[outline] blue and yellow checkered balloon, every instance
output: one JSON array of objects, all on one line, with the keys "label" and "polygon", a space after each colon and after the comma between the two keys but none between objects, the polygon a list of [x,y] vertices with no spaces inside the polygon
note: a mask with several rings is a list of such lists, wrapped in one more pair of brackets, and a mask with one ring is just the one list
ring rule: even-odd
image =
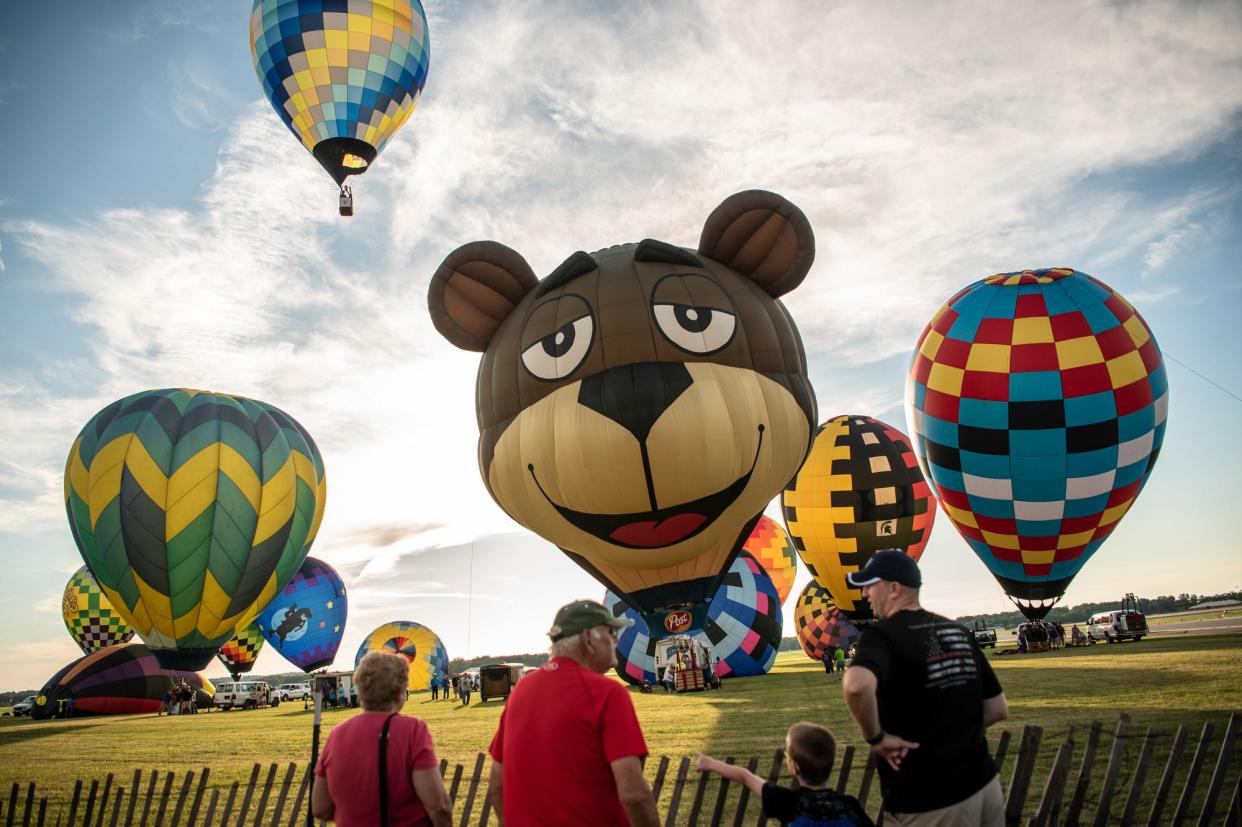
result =
[{"label": "blue and yellow checkered balloon", "polygon": [[364,172],[415,109],[427,77],[430,52],[428,26],[419,0],[255,0],[250,21],[251,51],[256,72],[270,102],[283,121],[340,186],[348,176]]}]

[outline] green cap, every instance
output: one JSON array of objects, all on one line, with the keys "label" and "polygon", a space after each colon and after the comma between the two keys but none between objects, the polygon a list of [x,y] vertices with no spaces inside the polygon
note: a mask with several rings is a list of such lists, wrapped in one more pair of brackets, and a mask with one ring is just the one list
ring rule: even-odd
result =
[{"label": "green cap", "polygon": [[614,616],[604,605],[592,600],[578,600],[561,607],[557,613],[553,625],[547,635],[555,642],[599,625],[606,625],[617,629],[626,628],[633,622],[627,618]]}]

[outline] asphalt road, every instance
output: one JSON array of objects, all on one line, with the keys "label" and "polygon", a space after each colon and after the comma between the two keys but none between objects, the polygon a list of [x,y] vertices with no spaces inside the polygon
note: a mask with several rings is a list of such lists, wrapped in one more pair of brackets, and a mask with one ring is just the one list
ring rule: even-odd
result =
[{"label": "asphalt road", "polygon": [[1189,619],[1182,621],[1149,626],[1150,634],[1154,636],[1177,634],[1199,633],[1203,634],[1214,633],[1225,633],[1242,631],[1242,617],[1236,617],[1204,619]]}]

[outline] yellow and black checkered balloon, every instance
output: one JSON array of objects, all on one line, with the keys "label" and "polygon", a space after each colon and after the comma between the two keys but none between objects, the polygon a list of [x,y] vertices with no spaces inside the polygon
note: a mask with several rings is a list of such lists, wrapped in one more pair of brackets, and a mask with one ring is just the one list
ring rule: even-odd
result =
[{"label": "yellow and black checkered balloon", "polygon": [[115,610],[95,581],[85,565],[76,571],[67,584],[62,597],[62,615],[68,631],[86,655],[108,646],[126,642],[133,638],[135,632]]}]

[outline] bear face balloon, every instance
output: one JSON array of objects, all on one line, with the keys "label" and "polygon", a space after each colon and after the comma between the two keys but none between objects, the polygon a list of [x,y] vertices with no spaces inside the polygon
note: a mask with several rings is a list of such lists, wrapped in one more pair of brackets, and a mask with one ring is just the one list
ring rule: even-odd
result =
[{"label": "bear face balloon", "polygon": [[810,446],[817,411],[798,331],[778,297],[800,284],[814,259],[814,238],[800,209],[773,192],[747,191],[727,198],[706,220],[697,252],[651,239],[590,253],[575,252],[541,281],[520,254],[492,240],[465,244],[445,258],[429,285],[429,310],[437,330],[455,346],[483,353],[476,386],[480,472],[493,498],[514,520],[550,541],[653,622],[688,622],[686,609],[700,613],[764,508],[799,468]]}]

